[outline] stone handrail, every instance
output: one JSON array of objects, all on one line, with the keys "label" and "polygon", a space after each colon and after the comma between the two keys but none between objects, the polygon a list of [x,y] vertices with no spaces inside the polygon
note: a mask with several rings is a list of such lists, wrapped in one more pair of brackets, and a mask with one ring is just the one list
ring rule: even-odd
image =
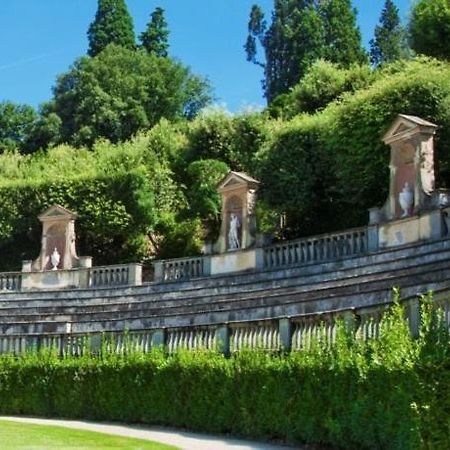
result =
[{"label": "stone handrail", "polygon": [[137,285],[141,284],[141,264],[122,264],[124,265],[104,266],[93,267],[89,269],[89,287],[95,287],[119,286],[128,285]]},{"label": "stone handrail", "polygon": [[111,266],[101,266],[89,268],[80,268],[64,270],[58,270],[27,272],[8,272],[0,273],[0,292],[15,292],[44,289],[63,289],[84,288],[109,287],[131,285],[142,285],[142,268],[141,264],[133,263],[128,264]]},{"label": "stone handrail", "polygon": [[154,262],[155,272],[155,280],[161,282],[188,280],[205,276],[209,274],[207,261],[207,257],[203,256],[198,257],[182,258]]},{"label": "stone handrail", "polygon": [[281,267],[341,259],[347,257],[366,253],[368,250],[367,227],[361,227],[337,233],[326,234],[284,242],[264,248],[264,267],[270,269]]},{"label": "stone handrail", "polygon": [[13,292],[14,291],[20,291],[22,287],[22,272],[6,272],[4,273],[0,273],[0,292],[3,291]]},{"label": "stone handrail", "polygon": [[[153,348],[163,346],[170,354],[182,349],[217,349],[225,353],[235,352],[247,348],[256,348],[276,351],[281,349],[299,351],[310,348],[313,343],[319,341],[328,344],[335,342],[337,333],[337,317],[341,320],[344,326],[350,326],[355,332],[358,339],[365,340],[376,339],[380,334],[380,323],[382,319],[382,312],[388,304],[384,303],[374,308],[331,310],[324,313],[264,320],[256,322],[239,322],[218,324],[200,327],[195,326],[189,327],[159,328],[120,332],[83,334],[70,332],[71,326],[67,323],[67,333],[53,334],[0,335],[0,354],[5,353],[19,354],[44,348],[52,348],[62,356],[67,355],[81,356],[86,351],[96,353],[103,351],[115,353],[123,353],[135,351],[148,352]],[[405,302],[410,330],[413,336],[418,336],[420,308],[419,302],[415,300]],[[450,301],[445,300],[442,305],[445,323],[450,327]]]}]

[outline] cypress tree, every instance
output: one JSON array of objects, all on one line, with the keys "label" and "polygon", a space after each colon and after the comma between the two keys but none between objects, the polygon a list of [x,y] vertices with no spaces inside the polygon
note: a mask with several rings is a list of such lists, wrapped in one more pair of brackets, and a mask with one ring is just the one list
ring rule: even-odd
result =
[{"label": "cypress tree", "polygon": [[408,55],[405,29],[401,26],[398,9],[392,0],[386,0],[381,14],[379,24],[375,27],[374,37],[370,42],[370,58],[373,65],[377,66],[397,60]]},{"label": "cypress tree", "polygon": [[135,47],[135,39],[133,23],[124,0],[98,0],[98,6],[95,18],[89,27],[88,34],[89,45],[88,54],[93,57],[102,51],[108,44],[113,44],[131,49]]},{"label": "cypress tree", "polygon": [[319,12],[322,18],[323,24],[325,31],[325,44],[323,57],[329,61],[340,65],[346,67],[353,63],[363,63],[367,62],[367,55],[362,46],[360,31],[356,24],[356,9],[352,8],[351,0],[322,0],[319,5]]},{"label": "cypress tree", "polygon": [[[248,27],[249,33],[245,47],[248,60],[264,68],[264,76],[263,85],[265,96],[269,103],[278,95],[288,92],[291,87],[298,83],[308,67],[314,60],[322,56],[324,41],[324,28],[314,0],[275,0],[270,26],[268,26],[261,8],[255,4],[252,8]],[[262,60],[257,58],[258,45],[263,48],[264,56]]]},{"label": "cypress tree", "polygon": [[164,16],[164,10],[158,6],[151,15],[151,19],[147,26],[146,30],[140,35],[141,47],[146,49],[149,54],[153,54],[160,57],[167,57],[169,45],[168,41],[169,33],[168,26]]}]

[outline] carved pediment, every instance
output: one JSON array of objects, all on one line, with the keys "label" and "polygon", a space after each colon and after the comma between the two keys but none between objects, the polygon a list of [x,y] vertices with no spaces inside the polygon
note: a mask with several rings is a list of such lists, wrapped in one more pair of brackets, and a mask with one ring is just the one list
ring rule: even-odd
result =
[{"label": "carved pediment", "polygon": [[74,213],[67,209],[59,205],[53,205],[39,215],[38,217],[40,221],[55,220],[73,220],[78,216]]},{"label": "carved pediment", "polygon": [[235,189],[242,187],[248,189],[254,189],[260,184],[257,180],[242,172],[238,172],[230,171],[222,181],[218,185],[218,191],[220,192],[228,190]]},{"label": "carved pediment", "polygon": [[437,127],[437,125],[415,116],[400,114],[383,137],[383,141],[388,144],[398,141],[409,139],[414,135],[418,133],[430,134],[431,135],[435,134]]}]

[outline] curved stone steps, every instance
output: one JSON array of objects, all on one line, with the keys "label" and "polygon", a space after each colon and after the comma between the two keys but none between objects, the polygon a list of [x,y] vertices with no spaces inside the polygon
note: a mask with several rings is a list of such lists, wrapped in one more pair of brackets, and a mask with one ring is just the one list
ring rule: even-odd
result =
[{"label": "curved stone steps", "polygon": [[[429,255],[412,257],[402,263],[401,267],[391,268],[392,264],[385,263],[380,267],[382,271],[365,274],[366,270],[359,268],[352,270],[343,277],[338,276],[336,271],[333,277],[326,277],[319,275],[280,279],[275,283],[271,281],[257,283],[253,282],[253,290],[245,289],[239,290],[239,285],[233,285],[232,293],[228,288],[206,289],[196,291],[202,295],[193,296],[189,291],[189,296],[165,299],[158,296],[159,293],[134,295],[131,300],[127,297],[119,297],[119,301],[99,303],[94,298],[90,304],[77,305],[72,302],[68,305],[53,300],[51,304],[40,302],[31,306],[19,306],[11,302],[8,307],[0,307],[0,323],[23,320],[34,321],[48,321],[55,320],[60,316],[64,315],[73,317],[72,321],[85,320],[92,320],[96,317],[103,320],[110,314],[114,314],[120,317],[150,315],[184,314],[186,308],[193,313],[198,311],[205,312],[210,312],[215,305],[228,304],[232,306],[236,302],[241,302],[250,299],[256,307],[256,301],[263,297],[290,295],[300,295],[312,292],[319,295],[322,291],[348,286],[361,285],[373,282],[379,283],[383,280],[387,280],[390,286],[396,284],[399,276],[398,284],[402,283],[402,277],[407,269],[409,277],[433,269],[446,268],[450,259],[450,251],[445,251],[433,256],[434,262],[426,262]],[[80,316],[88,316],[87,319],[80,319]]]},{"label": "curved stone steps", "polygon": [[[305,267],[216,278],[205,278],[186,283],[151,284],[139,287],[83,291],[93,295],[79,300],[77,296],[81,291],[56,291],[36,292],[0,295],[0,315],[9,315],[16,310],[37,311],[50,314],[56,308],[68,314],[79,312],[115,310],[122,307],[127,309],[144,304],[154,303],[156,307],[171,306],[169,302],[181,301],[185,304],[191,304],[192,301],[201,297],[215,297],[228,294],[232,296],[238,294],[242,297],[249,293],[253,295],[258,292],[270,291],[276,289],[304,286],[304,290],[318,289],[325,284],[329,285],[337,281],[355,280],[356,277],[363,277],[369,280],[371,276],[377,279],[389,272],[393,273],[438,261],[450,260],[450,241],[444,241],[445,246],[441,246],[429,253],[417,253],[392,261],[370,261],[381,254],[358,258],[352,263],[364,261],[365,265],[353,264],[349,267],[331,270],[333,267],[342,263],[328,263],[324,265],[317,264],[311,267]],[[313,273],[323,267],[329,270],[321,274]],[[210,287],[211,282],[215,282],[215,287]],[[189,289],[182,289],[187,284]]]},{"label": "curved stone steps", "polygon": [[235,321],[256,320],[281,317],[288,315],[301,315],[333,310],[348,309],[355,306],[362,307],[369,307],[385,302],[390,298],[392,286],[398,284],[414,295],[427,289],[441,289],[450,277],[450,266],[445,260],[434,267],[417,267],[414,274],[402,274],[396,277],[362,282],[320,290],[311,290],[300,293],[293,291],[274,292],[258,298],[237,299],[233,304],[225,301],[220,304],[209,303],[204,309],[195,310],[191,307],[185,307],[184,310],[160,311],[142,309],[137,316],[135,314],[125,315],[120,312],[114,313],[114,318],[110,315],[88,314],[83,317],[59,315],[41,320],[14,321],[12,317],[8,322],[1,325],[1,329],[6,334],[15,333],[18,328],[22,333],[28,324],[31,333],[54,332],[67,322],[71,322],[81,331],[117,330],[117,327],[125,326],[130,329],[139,329],[172,326],[202,325]]}]

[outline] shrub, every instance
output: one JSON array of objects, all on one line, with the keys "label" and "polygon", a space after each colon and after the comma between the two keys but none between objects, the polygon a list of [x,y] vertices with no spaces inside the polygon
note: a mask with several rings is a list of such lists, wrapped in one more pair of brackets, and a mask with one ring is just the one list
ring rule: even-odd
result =
[{"label": "shrub", "polygon": [[380,338],[364,342],[357,339],[352,329],[339,325],[335,344],[318,341],[308,349],[288,354],[276,354],[255,350],[244,350],[227,358],[214,351],[181,351],[167,356],[159,349],[147,354],[130,351],[122,355],[105,352],[96,357],[88,355],[78,358],[68,357],[60,359],[50,351],[26,354],[20,357],[0,356],[0,413],[51,416],[97,420],[115,420],[182,427],[205,432],[219,432],[266,439],[280,439],[295,443],[329,444],[334,448],[357,449],[388,449],[449,448],[450,437],[448,433],[450,398],[448,379],[450,369],[449,332],[436,326],[443,316],[425,304],[420,336],[416,341],[410,336],[403,308],[398,302],[382,320]]}]

